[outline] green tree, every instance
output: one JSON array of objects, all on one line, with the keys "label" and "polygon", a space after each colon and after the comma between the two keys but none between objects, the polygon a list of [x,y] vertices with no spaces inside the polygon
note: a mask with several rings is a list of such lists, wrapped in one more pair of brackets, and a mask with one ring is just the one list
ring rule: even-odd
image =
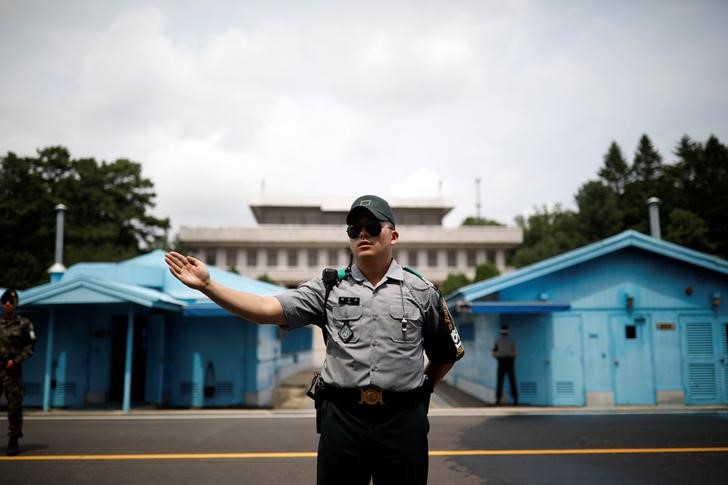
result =
[{"label": "green tree", "polygon": [[257,277],[257,280],[260,281],[274,285],[278,285],[278,283],[274,280],[266,273],[261,275]]},{"label": "green tree", "polygon": [[473,282],[481,281],[495,277],[500,275],[500,273],[494,264],[487,262],[483,262],[477,266]]},{"label": "green tree", "polygon": [[461,226],[497,226],[502,227],[506,225],[497,221],[485,218],[481,218],[469,216],[462,222]]},{"label": "green tree", "polygon": [[551,211],[545,206],[535,212],[526,219],[520,215],[516,219],[516,223],[524,230],[524,242],[516,249],[513,259],[512,264],[518,268],[562,253],[585,244],[587,241],[579,230],[578,214],[572,211],[562,209],[561,205],[557,204]]},{"label": "green tree", "polygon": [[664,234],[664,238],[672,242],[705,252],[714,252],[716,248],[714,244],[708,239],[708,230],[704,220],[688,210],[677,208],[670,212],[666,229]]},{"label": "green tree", "polygon": [[440,286],[441,294],[446,295],[455,291],[462,287],[467,285],[471,283],[468,277],[462,273],[450,273]]},{"label": "green tree", "polygon": [[715,137],[711,135],[704,144],[696,142],[686,136],[681,139],[676,150],[678,160],[675,166],[675,174],[673,184],[678,195],[681,208],[688,210],[703,220],[707,229],[707,239],[715,246],[715,253],[724,258],[728,258],[728,225],[725,221],[728,213],[728,148]]},{"label": "green tree", "polygon": [[618,144],[613,141],[604,157],[604,166],[598,171],[599,176],[615,194],[622,194],[627,183],[628,183],[630,174],[629,167],[624,157]]},{"label": "green tree", "polygon": [[581,235],[587,242],[593,242],[615,234],[622,229],[622,212],[619,197],[612,188],[599,181],[590,181],[581,186],[575,197],[578,208],[578,219]]},{"label": "green tree", "polygon": [[36,157],[19,157],[11,152],[0,158],[0,211],[4,216],[0,221],[0,234],[3,250],[0,254],[0,263],[4,269],[0,275],[0,286],[15,286],[24,288],[48,281],[47,269],[53,264],[55,239],[55,205],[62,203],[66,206],[64,248],[64,264],[69,265],[82,261],[117,261],[140,254],[144,250],[161,246],[165,243],[170,220],[152,217],[148,211],[154,207],[155,194],[152,182],[141,175],[141,165],[122,158],[112,163],[98,162],[92,158],[72,159],[68,150],[62,147],[50,147],[38,150]]},{"label": "green tree", "polygon": [[663,173],[662,158],[655,148],[647,135],[643,135],[640,139],[630,171],[630,179],[620,200],[623,217],[623,229],[631,228],[644,233],[649,233],[649,225],[646,202],[651,196],[662,196],[663,208],[668,210],[672,207],[671,200],[663,194],[662,177]]}]

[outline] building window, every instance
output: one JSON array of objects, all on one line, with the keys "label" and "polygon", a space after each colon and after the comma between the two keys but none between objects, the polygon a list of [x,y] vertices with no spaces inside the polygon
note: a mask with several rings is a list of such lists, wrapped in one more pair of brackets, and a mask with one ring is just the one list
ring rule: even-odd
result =
[{"label": "building window", "polygon": [[278,265],[278,253],[277,249],[268,249],[266,253],[267,253],[267,266],[270,267],[274,267]]},{"label": "building window", "polygon": [[206,263],[209,265],[214,266],[216,265],[216,261],[217,251],[214,249],[208,249],[206,252],[206,257],[205,255]]},{"label": "building window", "polygon": [[457,266],[457,254],[456,250],[448,250],[447,253],[447,263],[448,267],[453,268]]},{"label": "building window", "polygon": [[337,266],[338,264],[338,250],[336,249],[329,249],[328,252],[328,265],[333,266]]},{"label": "building window", "polygon": [[298,265],[298,251],[295,249],[289,249],[287,252],[287,263],[288,267],[297,267]]},{"label": "building window", "polygon": [[258,250],[254,248],[250,248],[246,250],[246,262],[248,267],[256,267],[258,264]]},{"label": "building window", "polygon": [[427,258],[428,266],[431,267],[436,267],[437,265],[437,250],[428,250],[427,253]]},{"label": "building window", "polygon": [[636,325],[626,325],[625,328],[625,337],[630,340],[633,339],[637,339],[637,332]]},{"label": "building window", "polygon": [[226,260],[227,266],[232,268],[236,266],[237,266],[237,249],[228,249],[226,255]]},{"label": "building window", "polygon": [[495,264],[495,251],[493,250],[487,250],[486,253],[486,257],[488,262]]},{"label": "building window", "polygon": [[307,258],[308,266],[311,267],[316,267],[319,265],[318,260],[319,253],[317,249],[309,249],[307,253]]},{"label": "building window", "polygon": [[411,267],[416,267],[418,263],[418,257],[417,250],[408,250],[407,255],[408,253],[408,265],[413,266]]},{"label": "building window", "polygon": [[476,265],[476,250],[474,249],[468,249],[466,252],[466,256],[467,266],[470,267],[475,267]]}]

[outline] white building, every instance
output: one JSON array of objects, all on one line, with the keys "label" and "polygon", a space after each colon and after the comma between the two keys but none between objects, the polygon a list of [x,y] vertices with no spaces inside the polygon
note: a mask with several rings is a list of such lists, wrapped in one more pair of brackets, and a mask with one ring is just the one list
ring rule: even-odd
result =
[{"label": "white building", "polygon": [[[233,269],[242,275],[255,278],[265,274],[279,284],[293,287],[317,275],[325,267],[343,267],[349,263],[348,239],[345,232],[345,217],[352,201],[315,201],[296,199],[266,198],[253,202],[250,207],[259,225],[251,227],[180,227],[179,239],[199,258],[207,263],[226,269]],[[506,252],[522,243],[522,229],[513,227],[475,226],[449,228],[442,225],[442,218],[454,208],[441,199],[390,200],[400,237],[395,253],[396,260],[419,271],[432,282],[439,284],[451,273],[459,272],[473,278],[476,266],[485,261],[493,263],[501,273],[507,272]]]}]

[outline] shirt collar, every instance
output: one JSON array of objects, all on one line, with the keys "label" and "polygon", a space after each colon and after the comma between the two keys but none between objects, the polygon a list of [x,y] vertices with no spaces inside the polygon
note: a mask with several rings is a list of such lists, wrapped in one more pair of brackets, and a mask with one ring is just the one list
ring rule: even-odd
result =
[{"label": "shirt collar", "polygon": [[[398,281],[404,281],[404,271],[402,267],[393,258],[388,269],[388,270],[383,279],[384,282],[388,279],[392,279]],[[351,274],[353,278],[359,282],[367,280],[361,271],[356,264],[353,264],[351,268]]]}]

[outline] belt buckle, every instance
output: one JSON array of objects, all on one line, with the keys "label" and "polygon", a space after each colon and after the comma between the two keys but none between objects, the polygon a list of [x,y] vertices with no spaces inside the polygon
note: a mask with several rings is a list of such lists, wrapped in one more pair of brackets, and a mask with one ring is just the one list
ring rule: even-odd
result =
[{"label": "belt buckle", "polygon": [[382,391],[374,388],[360,388],[361,398],[358,404],[366,404],[371,406],[376,405],[382,405],[384,404]]}]

